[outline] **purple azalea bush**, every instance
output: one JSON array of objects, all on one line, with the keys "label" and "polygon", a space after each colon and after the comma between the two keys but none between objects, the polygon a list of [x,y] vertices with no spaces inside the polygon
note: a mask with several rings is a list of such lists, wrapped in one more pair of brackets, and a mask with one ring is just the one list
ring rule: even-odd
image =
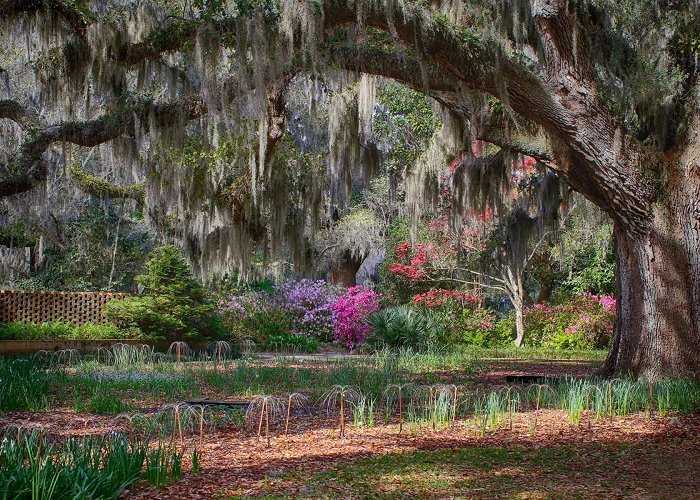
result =
[{"label": "purple azalea bush", "polygon": [[253,312],[269,310],[272,304],[270,295],[264,292],[258,291],[253,291],[242,294],[229,294],[220,302],[219,307],[220,311],[233,318],[242,319],[248,316]]},{"label": "purple azalea bush", "polygon": [[372,328],[366,321],[369,316],[380,308],[380,297],[374,290],[361,286],[356,286],[350,288],[333,303],[333,323],[335,343],[344,345],[350,348],[355,348],[363,342],[371,332]]},{"label": "purple azalea bush", "polygon": [[284,310],[289,311],[293,318],[294,326],[290,333],[297,335],[308,335],[323,340],[329,340],[333,338],[333,306],[338,294],[337,290],[322,280],[311,280],[306,278],[299,280],[289,280],[275,288],[276,292],[276,305]]}]

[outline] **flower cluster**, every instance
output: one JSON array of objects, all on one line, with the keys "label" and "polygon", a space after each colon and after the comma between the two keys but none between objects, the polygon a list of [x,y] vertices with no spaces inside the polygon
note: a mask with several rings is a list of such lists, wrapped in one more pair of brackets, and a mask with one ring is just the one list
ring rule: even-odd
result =
[{"label": "flower cluster", "polygon": [[611,339],[615,317],[615,299],[608,295],[597,296],[588,292],[565,303],[557,305],[536,304],[532,307],[526,310],[525,316],[527,335],[526,341],[535,344],[542,343],[549,344],[555,347],[578,348],[601,348],[606,347]]},{"label": "flower cluster", "polygon": [[278,307],[290,312],[295,320],[295,327],[291,333],[298,335],[306,334],[325,339],[331,339],[333,331],[332,326],[333,305],[337,297],[337,291],[322,280],[302,279],[298,281],[289,280],[276,288],[276,300]]},{"label": "flower cluster", "polygon": [[451,301],[461,302],[464,305],[469,304],[473,306],[476,305],[478,299],[477,295],[466,291],[454,290],[441,288],[437,289],[433,289],[426,292],[414,295],[413,300],[415,304],[422,305],[429,308],[433,308],[440,307]]},{"label": "flower cluster", "polygon": [[362,343],[371,331],[371,326],[366,323],[367,318],[380,308],[380,296],[371,289],[360,286],[356,286],[348,289],[346,293],[337,298],[333,305],[333,322],[335,342],[353,348]]},{"label": "flower cluster", "polygon": [[444,262],[456,254],[456,250],[449,246],[443,246],[435,243],[411,245],[409,242],[402,242],[395,246],[395,250],[397,261],[390,264],[389,271],[394,274],[407,278],[411,282],[423,281],[429,278],[435,271],[435,267],[443,267]]},{"label": "flower cluster", "polygon": [[592,293],[588,292],[584,292],[583,297],[593,301],[597,302],[608,312],[614,312],[616,309],[616,300],[610,295],[606,294],[600,295],[596,295]]},{"label": "flower cluster", "polygon": [[219,309],[222,313],[226,313],[230,318],[242,319],[250,314],[253,310],[269,309],[272,304],[272,300],[269,294],[258,291],[254,291],[244,294],[228,294],[219,304]]}]

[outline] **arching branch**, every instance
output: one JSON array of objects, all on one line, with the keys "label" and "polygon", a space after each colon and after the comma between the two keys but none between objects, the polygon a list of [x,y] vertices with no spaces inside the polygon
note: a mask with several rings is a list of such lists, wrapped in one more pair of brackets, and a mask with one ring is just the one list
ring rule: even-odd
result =
[{"label": "arching branch", "polygon": [[37,114],[29,110],[16,101],[12,100],[0,100],[0,119],[9,119],[15,122],[24,130],[37,129],[40,127],[40,121]]},{"label": "arching branch", "polygon": [[97,198],[102,198],[106,196],[112,198],[125,198],[132,199],[143,205],[145,197],[145,187],[142,183],[137,183],[129,185],[121,185],[113,184],[98,176],[86,172],[79,164],[75,164],[70,170],[71,177],[78,185],[82,191]]},{"label": "arching branch", "polygon": [[132,105],[105,115],[97,119],[80,122],[65,122],[47,127],[37,132],[34,137],[24,142],[9,164],[0,166],[0,198],[28,191],[46,179],[47,167],[43,154],[54,143],[65,142],[88,147],[96,146],[125,134],[134,135],[137,119],[148,133],[151,126],[162,127],[185,123],[206,113],[206,108],[198,94],[192,94],[174,102],[162,103],[154,103],[150,101],[137,102]]}]

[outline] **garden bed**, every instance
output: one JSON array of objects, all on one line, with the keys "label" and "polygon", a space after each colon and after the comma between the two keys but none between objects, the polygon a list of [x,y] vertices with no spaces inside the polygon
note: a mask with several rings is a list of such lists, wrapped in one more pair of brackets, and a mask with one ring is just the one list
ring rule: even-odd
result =
[{"label": "garden bed", "polygon": [[[96,350],[100,348],[106,348],[116,344],[126,344],[135,346],[142,345],[147,345],[152,348],[157,352],[166,352],[173,342],[167,340],[159,341],[151,341],[135,339],[102,339],[98,340],[80,339],[47,339],[45,340],[0,340],[0,355],[19,355],[34,354],[40,351],[48,351],[75,350],[81,353],[88,353]],[[206,341],[189,342],[191,348],[195,350],[205,350],[210,343]]]}]

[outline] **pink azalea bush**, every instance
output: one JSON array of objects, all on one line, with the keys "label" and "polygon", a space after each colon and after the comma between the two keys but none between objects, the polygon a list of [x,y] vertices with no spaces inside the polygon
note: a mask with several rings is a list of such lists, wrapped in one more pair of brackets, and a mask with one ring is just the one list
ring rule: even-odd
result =
[{"label": "pink azalea bush", "polygon": [[526,343],[530,345],[536,345],[545,344],[555,348],[574,349],[584,349],[605,348],[609,346],[612,336],[615,319],[616,300],[609,295],[597,295],[589,293],[585,293],[580,296],[575,297],[565,303],[557,305],[536,304],[525,311],[526,335]]},{"label": "pink azalea bush", "polygon": [[344,345],[353,349],[363,342],[371,332],[372,328],[366,321],[369,316],[380,309],[380,297],[374,290],[361,286],[356,286],[350,288],[332,304],[332,312],[335,343]]}]

